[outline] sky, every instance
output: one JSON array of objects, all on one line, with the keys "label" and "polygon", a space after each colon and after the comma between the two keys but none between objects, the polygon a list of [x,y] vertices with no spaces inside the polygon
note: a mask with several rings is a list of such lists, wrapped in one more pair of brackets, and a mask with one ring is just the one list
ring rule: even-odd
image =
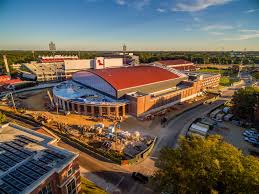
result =
[{"label": "sky", "polygon": [[241,50],[259,50],[259,0],[0,0],[0,49],[9,50],[25,49],[26,50],[47,50],[50,41],[54,42],[58,50],[99,50],[103,51],[112,50],[121,50],[123,43],[127,45],[128,50],[132,50],[139,51],[143,50],[184,51],[207,51],[212,50],[216,51]]}]

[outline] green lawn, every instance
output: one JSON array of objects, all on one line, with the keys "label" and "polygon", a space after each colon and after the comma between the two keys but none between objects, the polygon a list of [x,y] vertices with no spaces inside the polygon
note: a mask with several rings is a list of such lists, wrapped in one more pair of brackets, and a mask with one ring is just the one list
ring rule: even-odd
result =
[{"label": "green lawn", "polygon": [[257,81],[259,78],[259,72],[253,72],[252,75]]},{"label": "green lawn", "polygon": [[222,76],[220,79],[220,85],[223,86],[229,86],[235,82],[238,82],[240,80],[236,78],[230,78],[226,76]]},{"label": "green lawn", "polygon": [[232,72],[232,71],[228,69],[224,69],[218,70],[220,69],[207,68],[202,69],[197,70],[198,72],[211,73],[218,73],[222,75],[222,76],[226,76],[227,75],[232,77],[236,77],[237,74]]},{"label": "green lawn", "polygon": [[81,176],[81,182],[82,194],[107,194],[107,192],[106,192],[87,179]]}]

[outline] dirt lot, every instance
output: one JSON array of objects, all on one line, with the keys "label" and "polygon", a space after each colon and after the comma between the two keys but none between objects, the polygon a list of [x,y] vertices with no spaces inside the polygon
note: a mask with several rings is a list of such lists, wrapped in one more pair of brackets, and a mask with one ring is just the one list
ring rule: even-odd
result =
[{"label": "dirt lot", "polygon": [[[56,114],[55,110],[51,112],[46,109],[45,104],[51,103],[47,94],[47,89],[38,91],[30,92],[25,92],[21,94],[16,95],[15,99],[15,103],[20,106],[25,108],[27,110],[26,113],[31,114],[44,114],[49,118],[55,121],[65,123],[71,125],[77,124],[78,125],[92,125],[100,122],[92,121],[90,117],[82,115],[72,114],[66,116],[62,113]],[[131,116],[127,116],[127,118],[121,124],[121,129],[133,133],[138,130],[142,134],[147,134],[155,136],[167,135],[164,132],[163,128],[160,124],[162,116],[157,116],[152,120],[147,121],[143,121]],[[197,97],[195,101],[193,99],[173,106],[170,111],[166,113],[166,116],[169,120],[181,112],[195,106],[200,103],[206,100],[208,97]],[[112,123],[106,120],[105,120],[101,122],[105,124],[105,126],[108,126]],[[6,106],[1,108],[7,108]]]},{"label": "dirt lot", "polygon": [[255,151],[259,153],[259,148],[254,147],[253,145],[245,141],[244,142],[244,137],[242,134],[245,130],[244,128],[231,124],[233,123],[228,122],[224,122],[220,123],[218,121],[218,125],[212,130],[210,134],[219,134],[223,136],[227,142],[231,143],[231,144],[240,149],[246,154],[250,154],[251,151]]},{"label": "dirt lot", "polygon": [[[16,95],[15,98],[15,103],[19,106],[24,107],[26,110],[26,114],[43,114],[47,116],[49,118],[55,121],[65,123],[71,125],[93,125],[97,122],[90,120],[90,117],[82,115],[72,114],[65,116],[62,112],[57,115],[55,111],[50,112],[49,113],[44,104],[49,103],[49,99],[47,95],[47,89],[32,92],[28,92]],[[101,122],[106,126],[108,126],[112,123],[111,122],[105,120]],[[8,107],[4,106],[0,106],[0,108],[7,110],[7,109],[12,110]],[[26,98],[24,99],[19,99],[18,95],[19,96],[22,96]]]}]

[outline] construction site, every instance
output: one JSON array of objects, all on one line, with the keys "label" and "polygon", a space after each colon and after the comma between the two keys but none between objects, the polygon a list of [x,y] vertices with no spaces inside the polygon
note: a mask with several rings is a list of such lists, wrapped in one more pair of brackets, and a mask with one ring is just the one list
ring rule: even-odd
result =
[{"label": "construction site", "polygon": [[[106,118],[74,114],[68,114],[61,110],[57,109],[51,105],[51,97],[52,95],[49,89],[43,89],[45,90],[25,92],[13,95],[13,100],[8,98],[2,102],[1,109],[7,111],[13,111],[14,109],[13,103],[15,103],[15,108],[18,114],[22,115],[54,130],[57,134],[76,142],[97,153],[102,154],[116,162],[127,160],[134,158],[149,148],[151,144],[153,144],[156,138],[155,136],[140,133],[137,129],[129,131],[122,129],[120,121]],[[140,160],[145,158],[139,157]]]}]

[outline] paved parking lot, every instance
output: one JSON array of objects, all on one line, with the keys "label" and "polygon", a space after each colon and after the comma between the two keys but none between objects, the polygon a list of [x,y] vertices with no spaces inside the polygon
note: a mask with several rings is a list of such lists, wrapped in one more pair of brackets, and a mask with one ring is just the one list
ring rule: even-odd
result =
[{"label": "paved parking lot", "polygon": [[227,142],[242,150],[245,154],[250,154],[251,151],[258,152],[259,154],[259,148],[257,147],[255,147],[251,144],[245,141],[244,140],[244,136],[241,134],[246,130],[243,128],[235,125],[230,122],[218,122],[217,124],[211,132],[210,130],[210,134],[219,134],[223,136]]}]

